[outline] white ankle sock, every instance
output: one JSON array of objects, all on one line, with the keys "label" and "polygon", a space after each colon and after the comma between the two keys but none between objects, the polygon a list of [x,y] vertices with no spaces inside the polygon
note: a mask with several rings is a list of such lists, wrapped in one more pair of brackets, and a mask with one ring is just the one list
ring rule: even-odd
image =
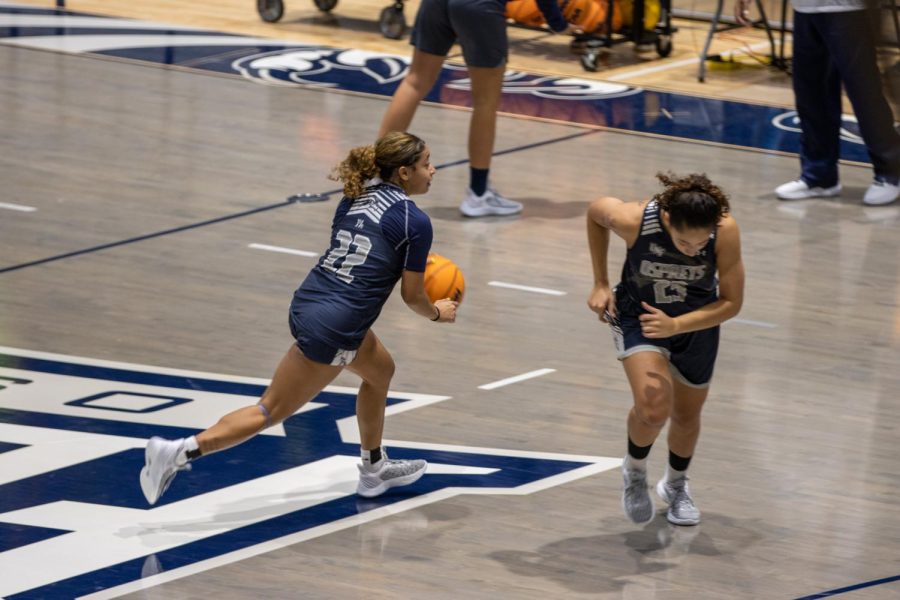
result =
[{"label": "white ankle sock", "polygon": [[630,455],[626,455],[623,466],[627,469],[646,471],[647,464],[648,458],[640,459],[636,459]]},{"label": "white ankle sock", "polygon": [[686,476],[687,470],[681,471],[674,470],[670,465],[667,465],[665,476],[665,481],[673,481],[682,478]]}]

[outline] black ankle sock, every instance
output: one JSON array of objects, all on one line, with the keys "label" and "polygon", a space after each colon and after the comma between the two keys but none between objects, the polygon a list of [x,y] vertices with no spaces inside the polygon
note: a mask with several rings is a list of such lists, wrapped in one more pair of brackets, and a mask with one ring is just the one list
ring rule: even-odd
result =
[{"label": "black ankle sock", "polygon": [[487,188],[489,169],[482,169],[470,168],[470,187],[475,195],[480,196],[484,194]]},{"label": "black ankle sock", "polygon": [[679,471],[686,471],[691,461],[692,457],[682,457],[677,455],[670,450],[669,453],[669,465],[672,470]]},{"label": "black ankle sock", "polygon": [[646,458],[649,454],[652,447],[652,443],[649,445],[643,447],[635,445],[629,436],[628,441],[628,455],[637,460],[641,460]]}]

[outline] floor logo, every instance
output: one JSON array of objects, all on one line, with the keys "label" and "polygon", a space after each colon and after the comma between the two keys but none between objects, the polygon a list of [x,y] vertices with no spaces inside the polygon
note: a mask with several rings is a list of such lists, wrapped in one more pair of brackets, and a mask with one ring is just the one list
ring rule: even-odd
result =
[{"label": "floor logo", "polygon": [[[855,115],[843,114],[841,116],[840,138],[847,142],[859,145],[865,145],[859,132],[858,122]],[[775,127],[781,130],[801,134],[800,119],[797,111],[787,111],[774,118],[772,122]]]},{"label": "floor logo", "polygon": [[[105,590],[110,597],[194,572],[213,567],[463,493],[524,494],[613,468],[619,459],[386,441],[394,458],[427,458],[430,471],[415,484],[370,501],[355,496],[359,439],[354,416],[355,391],[345,388],[328,388],[291,419],[236,448],[199,460],[192,472],[180,475],[157,506],[148,507],[137,484],[145,442],[152,435],[175,437],[195,433],[229,410],[255,402],[268,381],[75,358],[0,347],[0,573],[0,597],[8,599],[74,597]],[[387,415],[439,402],[447,397],[392,393]]]}]

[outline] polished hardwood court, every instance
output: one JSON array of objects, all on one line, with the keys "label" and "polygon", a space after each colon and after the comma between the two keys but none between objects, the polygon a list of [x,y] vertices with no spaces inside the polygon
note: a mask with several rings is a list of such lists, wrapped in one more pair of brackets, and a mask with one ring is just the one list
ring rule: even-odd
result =
[{"label": "polished hardwood court", "polygon": [[[900,597],[900,517],[896,452],[900,425],[900,206],[864,207],[860,199],[872,176],[867,164],[841,164],[843,195],[835,199],[780,203],[771,190],[799,172],[793,155],[501,115],[491,183],[526,206],[520,217],[467,220],[457,210],[467,183],[465,110],[426,103],[411,128],[425,137],[438,170],[430,193],[414,198],[433,220],[436,251],[459,263],[468,288],[455,325],[435,325],[409,311],[395,293],[374,328],[397,362],[393,391],[450,398],[387,417],[386,439],[413,444],[620,459],[625,450],[625,419],[632,398],[608,330],[585,305],[592,280],[585,231],[586,206],[601,194],[636,202],[657,192],[656,172],[705,172],[728,192],[741,233],[748,282],[743,312],[723,327],[721,348],[691,475],[692,491],[704,518],[698,527],[670,526],[663,513],[643,528],[626,521],[620,507],[621,475],[616,467],[539,489],[504,493],[467,492],[353,521],[320,535],[178,570],[145,562],[146,584],[117,589],[98,586],[95,598],[476,598],[743,599],[800,598],[833,590],[836,597],[877,600]],[[96,360],[265,381],[291,342],[286,316],[291,294],[326,246],[339,186],[325,177],[351,146],[371,143],[388,102],[385,97],[309,88],[261,85],[244,79],[83,54],[65,54],[0,44],[0,346]],[[707,84],[696,82],[696,56],[708,24],[680,19],[671,58],[649,60],[623,45],[609,51],[609,67],[586,75],[562,40],[535,31],[513,30],[512,68],[613,81],[791,108],[790,84],[783,73],[750,60],[710,71]],[[343,0],[329,17],[307,2],[289,2],[281,24],[263,24],[250,1],[207,2],[70,0],[71,10],[406,55],[408,43],[383,39],[375,25],[380,2]],[[219,525],[288,499],[287,491],[224,507],[210,522],[172,520],[168,529],[186,532]],[[764,41],[760,31],[735,31],[717,37],[716,53]],[[102,469],[85,486],[136,488],[138,463],[132,479],[105,481]],[[663,473],[667,448],[662,436],[651,454],[651,478]],[[293,193],[331,193],[325,202],[287,203]],[[173,482],[173,490],[203,472],[205,458]],[[620,269],[625,247],[613,240],[609,272]],[[542,375],[486,390],[491,383],[543,369]],[[334,384],[354,388],[360,382],[348,372]],[[258,245],[308,252],[313,256],[266,251]],[[0,444],[0,458],[19,451]],[[0,565],[7,548],[0,527]],[[0,417],[10,412],[0,391]],[[0,525],[19,522],[0,512]]]}]

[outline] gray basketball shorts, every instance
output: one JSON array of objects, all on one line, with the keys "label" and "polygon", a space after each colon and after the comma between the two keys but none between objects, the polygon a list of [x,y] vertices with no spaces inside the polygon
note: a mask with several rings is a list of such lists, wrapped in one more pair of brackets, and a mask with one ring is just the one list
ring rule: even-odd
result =
[{"label": "gray basketball shorts", "polygon": [[462,49],[465,62],[470,67],[494,68],[503,66],[506,62],[508,53],[507,25],[505,16],[506,0],[422,0],[416,18],[410,41],[415,48],[429,54],[446,56],[457,39]]}]

